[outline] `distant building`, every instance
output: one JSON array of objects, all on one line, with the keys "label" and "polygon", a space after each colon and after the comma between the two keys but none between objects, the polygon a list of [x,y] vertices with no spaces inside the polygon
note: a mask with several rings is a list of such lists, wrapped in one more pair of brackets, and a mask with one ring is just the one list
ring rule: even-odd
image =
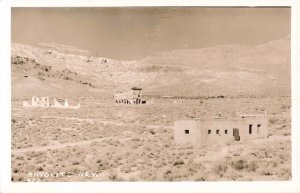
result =
[{"label": "distant building", "polygon": [[67,99],[55,98],[53,99],[53,103],[50,102],[50,98],[48,97],[37,97],[33,96],[31,100],[31,104],[30,105],[27,101],[23,101],[23,107],[27,108],[28,107],[35,107],[52,108],[65,108],[76,109],[80,108],[80,104],[79,104],[76,106],[69,106]]},{"label": "distant building", "polygon": [[172,102],[175,104],[183,104],[184,102],[184,100],[182,99],[177,99]]},{"label": "distant building", "polygon": [[196,146],[200,146],[214,144],[220,142],[226,143],[227,142],[240,141],[244,141],[252,139],[267,138],[267,131],[268,127],[266,114],[250,115],[242,114],[229,120],[221,117],[212,118],[212,119],[183,120],[175,121],[174,124],[174,139],[175,143],[180,144],[184,144]]},{"label": "distant building", "polygon": [[126,92],[121,92],[115,93],[114,98],[114,99],[116,103],[133,104],[144,104],[147,102],[144,100],[142,100],[141,92],[142,88],[134,87],[132,87],[130,91]]},{"label": "distant building", "polygon": [[48,107],[50,106],[50,102],[49,97],[37,97],[33,96],[32,99],[32,106],[35,107]]},{"label": "distant building", "polygon": [[55,107],[62,108],[68,108],[69,106],[67,99],[58,98],[54,98],[53,100],[54,104]]}]

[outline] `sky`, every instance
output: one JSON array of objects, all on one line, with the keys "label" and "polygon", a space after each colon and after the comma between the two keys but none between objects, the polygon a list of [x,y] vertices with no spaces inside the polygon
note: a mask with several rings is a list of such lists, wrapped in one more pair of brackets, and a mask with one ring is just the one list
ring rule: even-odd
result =
[{"label": "sky", "polygon": [[12,42],[26,44],[55,43],[73,46],[91,51],[94,55],[126,60],[138,60],[152,53],[177,49],[197,49],[210,46],[229,44],[258,44],[285,37],[290,35],[290,26],[291,8],[227,8],[205,7],[134,7],[120,7],[118,8],[12,8]]}]

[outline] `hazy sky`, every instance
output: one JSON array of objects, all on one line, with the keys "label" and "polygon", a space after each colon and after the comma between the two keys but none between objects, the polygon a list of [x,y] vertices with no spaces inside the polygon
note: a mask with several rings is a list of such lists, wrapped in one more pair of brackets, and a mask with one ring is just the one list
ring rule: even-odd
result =
[{"label": "hazy sky", "polygon": [[150,53],[169,50],[187,48],[191,49],[222,44],[254,44],[266,42],[284,37],[290,35],[290,8],[201,8],[189,7],[183,8],[177,7],[153,8],[150,7],[146,8],[12,8],[12,41],[19,43],[33,44],[49,42],[70,45],[83,49],[91,50],[89,51],[100,56],[109,57],[117,59],[139,59]]}]

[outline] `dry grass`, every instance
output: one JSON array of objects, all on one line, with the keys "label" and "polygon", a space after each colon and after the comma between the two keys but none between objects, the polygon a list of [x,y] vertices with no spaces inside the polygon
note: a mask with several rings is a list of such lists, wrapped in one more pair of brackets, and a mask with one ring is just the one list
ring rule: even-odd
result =
[{"label": "dry grass", "polygon": [[[181,105],[174,105],[173,100],[165,99],[157,99],[153,105],[136,106],[116,105],[111,100],[87,99],[82,102],[82,108],[78,110],[50,109],[22,109],[19,101],[13,101],[12,122],[12,181],[27,181],[29,172],[69,172],[77,174],[83,171],[98,171],[97,176],[90,177],[74,175],[67,177],[51,178],[44,177],[38,178],[43,181],[182,181],[241,180],[291,180],[291,151],[290,136],[291,132],[290,107],[290,97],[269,97],[267,98],[225,98],[203,99],[190,99]],[[263,112],[268,111],[269,119],[269,138],[264,140],[256,140],[243,143],[219,144],[207,147],[197,148],[179,146],[173,143],[173,133],[172,129],[173,121],[188,116],[196,117],[207,116],[213,116],[219,112],[226,116],[232,116],[237,112]]]}]

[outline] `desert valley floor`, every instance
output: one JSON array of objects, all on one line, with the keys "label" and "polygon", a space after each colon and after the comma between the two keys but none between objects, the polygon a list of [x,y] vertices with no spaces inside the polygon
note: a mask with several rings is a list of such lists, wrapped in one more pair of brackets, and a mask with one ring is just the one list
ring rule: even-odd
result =
[{"label": "desert valley floor", "polygon": [[[12,181],[204,181],[227,180],[288,180],[292,178],[291,171],[291,98],[286,96],[260,97],[241,97],[209,98],[185,99],[183,104],[174,104],[174,99],[155,98],[147,99],[150,103],[143,105],[133,105],[117,104],[110,98],[87,97],[69,98],[71,103],[81,103],[81,109],[23,108],[21,99],[12,101]],[[173,128],[174,120],[188,118],[211,117],[220,112],[226,117],[234,116],[236,112],[249,113],[261,113],[268,112],[268,138],[243,142],[238,142],[201,147],[191,147],[175,145],[173,141]]]}]

